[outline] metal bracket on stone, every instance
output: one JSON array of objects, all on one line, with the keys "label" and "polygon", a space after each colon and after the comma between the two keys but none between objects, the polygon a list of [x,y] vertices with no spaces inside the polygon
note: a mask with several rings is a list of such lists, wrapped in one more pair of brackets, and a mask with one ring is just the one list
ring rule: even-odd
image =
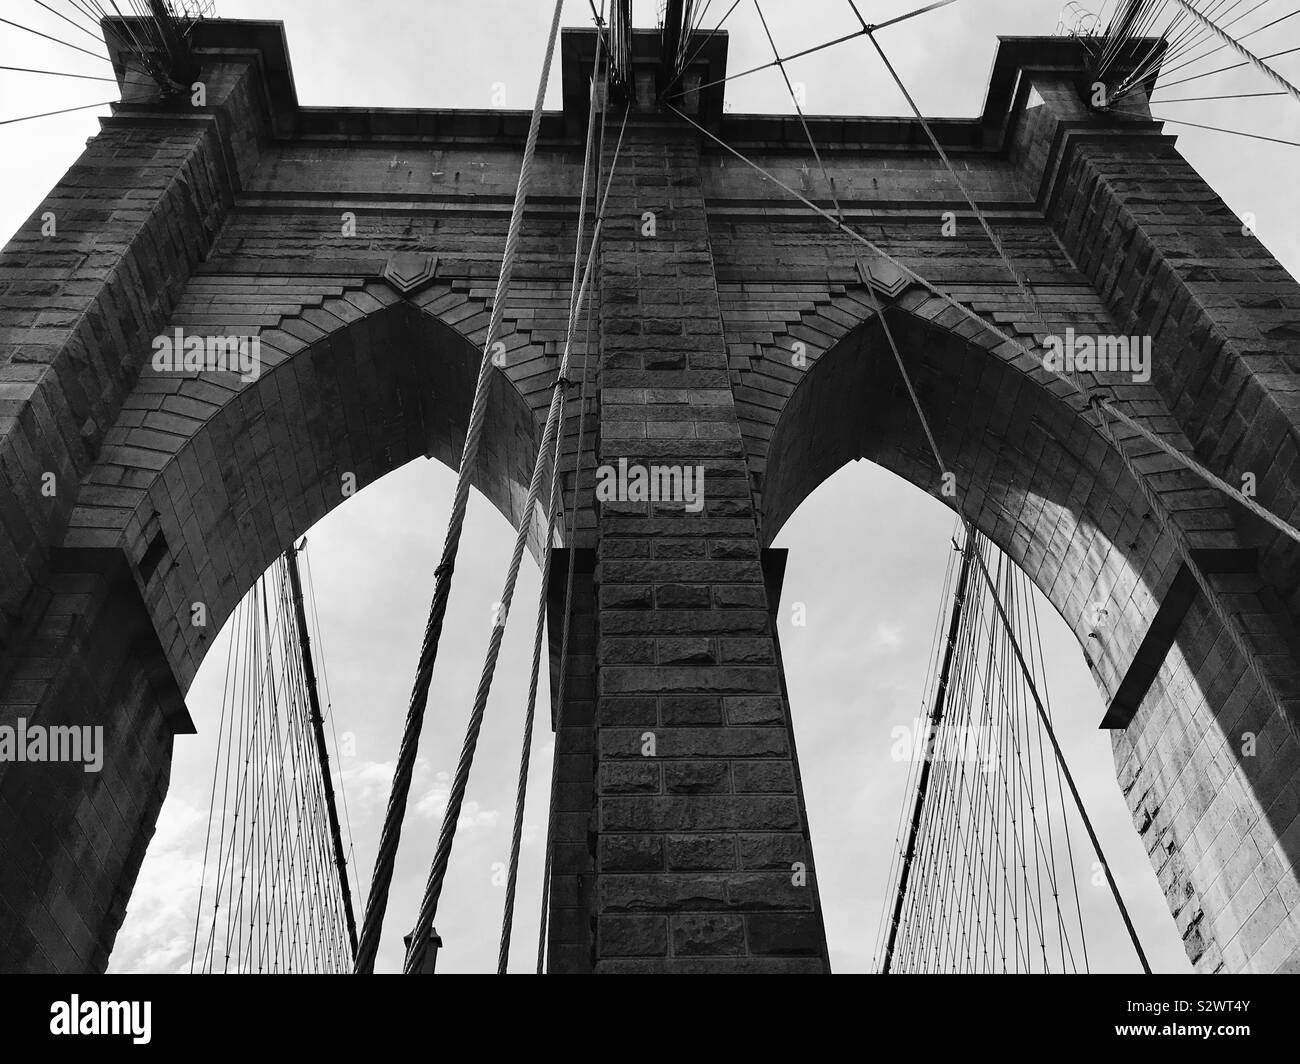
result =
[{"label": "metal bracket on stone", "polygon": [[910,277],[892,263],[882,258],[877,257],[872,259],[856,259],[856,265],[858,274],[863,284],[874,288],[890,299],[895,299],[903,293],[912,282]]},{"label": "metal bracket on stone", "polygon": [[[1125,730],[1134,718],[1174,643],[1177,631],[1200,591],[1195,578],[1184,563],[1179,568],[1100,725],[1102,730]],[[1192,559],[1204,574],[1244,574],[1257,572],[1257,550],[1252,549],[1204,549],[1192,551]]]},{"label": "metal bracket on stone", "polygon": [[435,254],[411,252],[394,252],[388,259],[381,273],[380,277],[404,296],[410,296],[434,282],[439,258]]}]

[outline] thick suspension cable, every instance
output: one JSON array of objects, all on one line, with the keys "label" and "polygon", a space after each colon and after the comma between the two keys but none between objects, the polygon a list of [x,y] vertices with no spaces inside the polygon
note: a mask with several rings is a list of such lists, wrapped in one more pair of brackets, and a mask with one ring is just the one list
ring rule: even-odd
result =
[{"label": "thick suspension cable", "polygon": [[[532,740],[539,681],[553,554],[552,539],[560,500],[562,443],[566,411],[561,407],[560,428],[553,460],[537,612],[519,772],[498,961],[498,974],[506,974],[508,966]],[[599,38],[589,93],[589,117],[581,188],[570,303],[570,315],[575,314],[581,266],[589,184],[594,156],[598,170],[600,163],[596,131],[596,114],[601,111],[602,144],[605,111],[598,107],[598,99],[603,106],[608,96],[609,68],[606,64],[603,83],[600,76],[603,38]],[[587,313],[587,344],[584,348],[584,385],[589,354],[590,304]],[[579,419],[583,417],[584,389],[579,408]],[[603,19],[603,5],[597,19]],[[580,450],[576,462],[582,462]]]},{"label": "thick suspension cable", "polygon": [[[551,772],[551,787],[548,810],[536,964],[536,974],[543,974],[547,938],[553,851],[558,817],[558,794],[556,782],[559,778],[561,742],[563,731],[568,679],[568,656],[573,617],[578,512],[586,432],[588,392],[591,376],[592,350],[592,312],[589,304],[584,345],[583,375],[580,386],[578,432],[577,436],[573,498],[566,541],[570,549],[566,573],[560,644],[560,664],[554,699],[554,736]],[[599,175],[603,170],[605,143],[605,128],[603,122],[597,156],[600,161]]]},{"label": "thick suspension cable", "polygon": [[487,397],[494,367],[491,353],[504,317],[530,184],[545,95],[559,30],[564,0],[556,0],[520,171],[499,277],[494,297],[463,449],[443,553],[435,572],[435,588],[398,756],[359,943],[355,970],[360,974],[373,972],[418,749],[418,745],[470,491],[472,473],[476,465],[487,409]]},{"label": "thick suspension cable", "polygon": [[1186,0],[1175,0],[1180,6],[1229,47],[1282,89],[1291,95],[1296,101],[1300,103],[1300,90],[1257,56],[1238,42],[1211,20],[1199,12]]},{"label": "thick suspension cable", "polygon": [[557,441],[559,416],[568,382],[569,363],[578,319],[591,278],[595,254],[604,222],[608,198],[615,174],[613,166],[599,210],[582,280],[570,319],[543,436],[534,467],[501,597],[499,613],[491,635],[462,750],[453,779],[438,840],[404,968],[407,975],[419,971],[436,913],[476,747],[492,683],[528,533],[528,523],[538,502],[547,461],[554,460],[552,453]]}]

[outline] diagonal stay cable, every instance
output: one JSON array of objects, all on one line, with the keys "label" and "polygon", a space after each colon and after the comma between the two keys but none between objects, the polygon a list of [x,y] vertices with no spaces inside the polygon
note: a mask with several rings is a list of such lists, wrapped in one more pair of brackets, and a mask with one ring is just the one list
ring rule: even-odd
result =
[{"label": "diagonal stay cable", "polygon": [[[668,105],[673,112],[725,149],[821,216],[842,232],[868,248],[983,329],[1018,348],[1021,352],[1041,365],[1043,361],[1023,343],[994,324],[987,321],[849,226],[748,158],[676,108]],[[1229,491],[1234,499],[1274,526],[1284,530],[1287,535],[1300,541],[1300,532],[1253,500],[1235,492],[1184,453],[1175,449],[1168,449],[1168,453],[1217,488]],[[1092,397],[1072,375],[1064,371],[1044,367],[1048,372],[1069,385],[1089,403],[1099,403],[1118,417],[1118,413],[1108,399]],[[1145,428],[1134,422],[1130,426],[1155,446],[1166,449],[1165,445]],[[1014,274],[1019,273],[1007,262],[1009,270]],[[978,209],[971,200],[973,209],[978,213]],[[1036,308],[1036,301],[1030,304]]]},{"label": "diagonal stay cable", "polygon": [[[558,440],[552,464],[545,533],[544,555],[541,571],[532,655],[515,804],[498,961],[498,974],[507,974],[511,941],[527,789],[548,598],[548,591],[553,558],[552,542],[558,505],[560,481],[560,447]],[[566,413],[562,403],[559,424],[564,426]]]},{"label": "diagonal stay cable", "polygon": [[[498,623],[494,625],[461,753],[453,779],[438,840],[404,968],[406,974],[417,973],[422,962],[448,865],[475,751],[506,625],[529,528],[529,520],[539,501],[546,461],[556,443],[560,410],[568,383],[569,363],[578,319],[590,281],[622,139],[621,135],[597,217],[581,285],[568,324],[565,345],[558,370],[544,432],[534,465],[527,499],[523,508],[514,548],[500,600]],[[630,111],[630,103],[624,117],[624,131]]]},{"label": "diagonal stay cable", "polygon": [[[894,358],[913,404],[919,415],[927,440],[938,466],[941,477],[946,477],[947,469],[928,421],[923,412],[918,395],[906,367],[884,309],[880,304],[873,286],[869,282],[867,286],[873,309],[885,333]],[[754,0],[756,9],[776,59],[774,61],[779,68],[806,137],[824,180],[827,184],[840,224],[844,222],[843,211],[839,202],[834,181],[827,169],[802,109],[770,31],[758,0]]]},{"label": "diagonal stay cable", "polygon": [[0,125],[13,124],[40,118],[114,105],[121,101],[115,100],[111,100],[67,108],[9,119],[0,120]]},{"label": "diagonal stay cable", "polygon": [[0,65],[0,71],[20,72],[63,77],[86,80],[91,80],[116,83],[116,78],[104,77],[68,72],[9,66]]},{"label": "diagonal stay cable", "polygon": [[[1213,48],[1169,67],[1165,67],[1163,58],[1161,65],[1161,75],[1166,76],[1206,59],[1222,50],[1227,45],[1220,43]],[[1300,8],[1289,13],[1238,37],[1238,42],[1243,41],[1281,22],[1300,14]]]},{"label": "diagonal stay cable", "polygon": [[80,46],[31,28],[25,25],[0,17],[0,22],[53,42],[58,43],[88,55],[104,62],[112,62],[107,56],[100,55]]},{"label": "diagonal stay cable", "polygon": [[1289,93],[1296,101],[1300,103],[1300,88],[1298,88],[1222,29],[1215,23],[1197,10],[1185,0],[1175,0],[1179,5],[1202,24],[1225,44],[1281,88]]},{"label": "diagonal stay cable", "polygon": [[[1204,30],[1188,20],[1182,12],[1174,12],[1171,20],[1157,34],[1156,24],[1168,0],[1160,0],[1160,7],[1150,11],[1144,24],[1135,27],[1129,41],[1141,48],[1141,39],[1145,38],[1150,40],[1134,69],[1121,84],[1121,92],[1126,90],[1146,79],[1166,59],[1172,60],[1197,47],[1204,35]],[[1222,0],[1213,0],[1217,8]],[[1234,6],[1241,1],[1235,0]]]},{"label": "diagonal stay cable", "polygon": [[591,316],[588,307],[582,378],[579,399],[579,420],[575,463],[573,501],[569,522],[569,533],[566,539],[570,549],[569,560],[565,576],[565,590],[560,647],[560,667],[553,700],[554,710],[554,740],[552,754],[551,783],[541,896],[536,974],[543,974],[546,948],[552,862],[552,843],[555,837],[559,811],[557,786],[568,676],[568,656],[572,624],[575,581],[576,529],[585,437],[587,403],[591,356]]},{"label": "diagonal stay cable", "polygon": [[[973,311],[847,224],[838,220],[824,209],[676,108],[668,104],[669,109],[728,152],[749,166],[830,223],[833,227],[867,248],[967,318],[1035,360],[1040,361],[1021,341],[1011,336],[994,324],[986,321]],[[1063,374],[1056,375],[1068,380]]]},{"label": "diagonal stay cable", "polygon": [[[532,657],[514,815],[498,961],[498,974],[506,974],[508,966],[534,724],[553,555],[553,538],[559,499],[561,476],[561,445],[567,412],[562,404],[560,415],[560,428],[553,460],[547,515]],[[606,61],[604,81],[600,79],[603,39],[599,37],[588,102],[589,111],[570,301],[570,315],[574,314],[582,265],[583,238],[586,232],[588,191],[594,153],[597,149],[596,124],[598,88],[601,101],[607,98],[609,65]],[[584,346],[584,387],[578,417],[582,418],[585,405],[585,381],[588,347]],[[588,305],[588,342],[590,334],[590,309]],[[601,109],[603,135],[605,112]]]},{"label": "diagonal stay cable", "polygon": [[[1181,528],[1169,522],[1166,513],[1167,504],[1152,489],[1147,479],[1135,466],[1131,457],[1110,431],[1108,420],[1103,419],[1103,433],[1116,450],[1163,529],[1173,540],[1214,614],[1251,670],[1264,693],[1278,711],[1290,731],[1300,740],[1300,731],[1283,708],[1283,703],[1274,685],[1247,640],[1240,624],[1233,620],[1212,590],[1205,575],[1192,557],[1190,544]],[[1086,402],[1093,401],[1071,375],[1049,367],[1021,341],[985,319],[855,230],[826,211],[671,104],[665,104],[673,113],[827,221],[840,232],[873,251],[980,328],[1011,345],[1054,376],[1082,394]],[[1104,399],[1096,403],[1099,410],[1113,413],[1115,408]],[[1142,436],[1151,436],[1145,429],[1140,429]]]},{"label": "diagonal stay cable", "polygon": [[665,88],[663,95],[667,96],[670,91],[682,77],[693,62],[704,50],[708,44],[721,29],[731,15],[739,5],[740,0],[733,0],[732,4],[713,29],[685,60],[678,71]]},{"label": "diagonal stay cable", "polygon": [[1042,321],[1042,315],[1035,297],[1022,274],[1011,262],[1003,244],[975,202],[927,120],[873,33],[868,33],[868,37],[920,124],[942,162],[959,189],[995,250],[1006,265],[1024,300]]},{"label": "diagonal stay cable", "polygon": [[[1207,77],[1234,70],[1250,65],[1248,61],[1242,61],[1208,71],[1192,74],[1174,81],[1157,85],[1153,91],[1159,91],[1185,84]],[[1297,46],[1273,52],[1258,58],[1265,60],[1280,58],[1300,51],[1300,46]],[[1162,101],[1151,101],[1157,105]]]},{"label": "diagonal stay cable", "polygon": [[[1243,93],[1235,93],[1211,96],[1193,97],[1184,97],[1154,101],[1150,101],[1161,106],[1166,104],[1192,102],[1201,102],[1234,99],[1284,96],[1288,94],[1282,91],[1267,91],[1265,92]],[[1166,121],[1176,121],[1171,119],[1159,119]]]},{"label": "diagonal stay cable", "polygon": [[[816,53],[857,38],[864,35],[865,31],[857,30],[850,33],[821,44],[782,58],[780,62],[788,62]],[[772,61],[702,84],[697,91],[703,91],[773,67],[778,65],[778,61]]]},{"label": "diagonal stay cable", "polygon": [[361,974],[373,972],[417,753],[418,745],[470,491],[470,477],[476,462],[487,411],[487,397],[494,367],[491,352],[502,323],[528,195],[545,94],[559,30],[564,0],[556,0],[547,45],[528,131],[508,233],[478,375],[443,552],[435,573],[435,587],[400,747],[357,952],[355,971]]},{"label": "diagonal stay cable", "polygon": [[[1046,328],[1047,324],[1036,299],[1020,272],[1012,263],[1002,243],[979,208],[920,110],[877,40],[869,35],[873,44],[962,194],[1038,320]],[[1178,460],[1212,486],[1226,494],[1277,529],[1300,543],[1300,532],[1283,520],[1218,477],[1190,456],[1172,447],[1102,399],[1114,415],[1168,455]],[[1078,381],[1070,376],[1071,382],[1083,392]]]},{"label": "diagonal stay cable", "polygon": [[[871,293],[873,306],[884,328],[897,364],[928,440],[941,473],[946,473],[946,469],[932,430],[911,381],[892,331],[889,327],[885,312],[880,307],[868,282],[868,288]],[[833,180],[829,175],[798,101],[797,96],[779,59],[779,55],[757,0],[754,0],[774,54],[778,56],[777,63],[785,80],[792,101],[797,111],[806,136],[824,179],[830,187],[837,214],[843,224],[843,214],[838,201]],[[891,940],[886,953],[885,970],[888,970],[889,958],[893,951],[893,935],[897,930],[898,924],[901,919],[901,911],[896,911],[891,932]],[[945,888],[942,898],[937,899],[938,908],[941,920],[948,908],[948,896]],[[905,870],[900,880],[900,895],[898,900],[900,909],[905,895],[905,885],[906,875]],[[937,845],[936,853],[947,853],[945,844],[941,841]],[[1035,922],[1039,925],[1041,934],[1041,919],[1037,908],[1033,912]],[[973,529],[968,529],[969,542],[974,542],[975,535]],[[914,829],[913,840],[909,845],[909,850],[915,843],[915,829],[918,825],[914,819],[913,827]],[[923,798],[923,789],[918,795],[918,814]],[[932,908],[936,899],[930,899],[927,903],[927,908]],[[990,232],[990,236],[996,247],[998,243],[995,235]],[[924,947],[923,952],[933,954],[931,947]],[[938,934],[937,928],[930,928],[929,932],[934,935]],[[1024,865],[1024,852],[1021,848],[1021,864]],[[858,14],[857,7],[850,1],[855,13]],[[1038,824],[1035,822],[1035,832]],[[866,24],[863,19],[864,29]],[[950,839],[948,845],[952,844]]]},{"label": "diagonal stay cable", "polygon": [[[32,0],[39,6],[93,39],[99,43],[104,43],[101,36],[86,26],[74,20],[41,0]],[[73,9],[80,11],[79,7]]]},{"label": "diagonal stay cable", "polygon": [[[1159,498],[1146,477],[1140,473],[1127,449],[1121,445],[1107,415],[1120,415],[1110,403],[1095,399],[1091,400],[1102,415],[1101,424],[1103,435],[1126,467],[1127,471],[1138,487],[1162,532],[1170,536],[1216,620],[1227,634],[1251,671],[1265,696],[1273,705],[1293,738],[1300,742],[1300,730],[1287,710],[1272,680],[1265,672],[1255,652],[1248,644],[1241,624],[1235,621],[1211,585],[1207,576],[1194,556],[1186,534],[1180,526],[1171,521],[1163,500]],[[1151,442],[1155,442],[1150,433],[1139,427],[1137,431]]]},{"label": "diagonal stay cable", "polygon": [[774,62],[781,74],[805,135],[822,175],[828,186],[839,218],[843,221],[843,213],[838,201],[834,180],[830,176],[809,127],[797,94],[786,70],[784,61],[780,58],[778,50],[758,0],[754,0],[755,8],[775,58]]},{"label": "diagonal stay cable", "polygon": [[[578,511],[587,420],[587,404],[592,356],[592,311],[589,304],[587,311],[582,374],[579,397],[579,412],[572,503],[566,540],[570,550],[565,577],[565,590],[561,628],[559,673],[553,697],[553,746],[543,873],[540,897],[536,975],[544,974],[553,854],[552,845],[556,836],[559,813],[557,783],[559,776],[568,676],[568,657],[573,618]],[[596,156],[600,160],[597,170],[598,183],[603,172],[607,123],[603,122]],[[611,51],[608,57],[606,72],[606,101],[610,81],[614,73],[615,54]]]},{"label": "diagonal stay cable", "polygon": [[[1300,141],[1295,141],[1272,137],[1248,131],[1202,124],[1161,115],[1151,115],[1149,120],[1145,114],[1129,111],[1128,113],[1138,114],[1139,119],[1171,123],[1219,133],[1234,135],[1276,144],[1300,147]],[[1163,104],[1176,101],[1159,101]],[[1121,112],[1126,109],[1116,108]],[[1276,95],[1285,95],[1283,92]]]},{"label": "diagonal stay cable", "polygon": [[[865,35],[869,31],[864,28],[781,58],[777,61],[768,62],[710,82],[700,85],[696,91],[701,91],[777,66],[778,62],[785,63],[814,54]],[[936,9],[944,7],[956,2],[958,0],[938,0],[936,2],[871,27],[872,31],[882,29]],[[670,98],[680,97],[685,94],[679,93]]]},{"label": "diagonal stay cable", "polygon": [[[869,25],[872,31],[888,28],[925,13],[942,8],[956,2],[956,0],[935,0],[935,2],[910,11],[880,23]],[[864,27],[868,25],[864,21]]]},{"label": "diagonal stay cable", "polygon": [[1100,52],[1096,58],[1094,66],[1097,76],[1103,76],[1124,44],[1132,37],[1131,21],[1135,16],[1134,8],[1131,4],[1127,9],[1122,9],[1112,14],[1102,37],[1102,44]]}]

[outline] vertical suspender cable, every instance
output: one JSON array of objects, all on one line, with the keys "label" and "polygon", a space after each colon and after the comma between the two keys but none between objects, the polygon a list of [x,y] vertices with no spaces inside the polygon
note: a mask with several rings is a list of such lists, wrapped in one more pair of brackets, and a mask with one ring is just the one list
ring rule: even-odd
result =
[{"label": "vertical suspender cable", "polygon": [[297,549],[291,544],[285,553],[303,670],[309,703],[310,717],[321,776],[335,863],[337,869],[350,947],[354,958],[357,950],[356,925],[338,814],[330,770],[328,750],[324,733],[322,716],[297,560]]},{"label": "vertical suspender cable", "polygon": [[1008,634],[1011,647],[1019,664],[1026,683],[1067,784],[1075,801],[1079,814],[1088,833],[1098,860],[1104,871],[1112,893],[1144,972],[1151,975],[1151,970],[1136,931],[1086,810],[1055,735],[1054,729],[1039,697],[1034,681],[994,584],[982,560],[977,556],[976,561],[982,575],[990,590],[993,604]]},{"label": "vertical suspender cable", "polygon": [[947,688],[967,591],[972,558],[976,539],[973,528],[968,522],[966,526],[966,539],[957,587],[954,597],[946,647],[928,727],[909,832],[900,872],[898,890],[882,967],[882,974],[888,974],[891,967],[903,906],[906,899],[909,874],[915,855],[918,834],[925,805],[931,769],[930,753],[943,717]]}]

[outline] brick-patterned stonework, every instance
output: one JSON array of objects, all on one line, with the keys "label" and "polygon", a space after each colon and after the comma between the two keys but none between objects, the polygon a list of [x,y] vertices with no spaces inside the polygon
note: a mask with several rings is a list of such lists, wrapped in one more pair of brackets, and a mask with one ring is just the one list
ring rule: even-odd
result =
[{"label": "brick-patterned stonework", "polygon": [[[298,108],[281,33],[273,23],[216,23],[196,31],[209,105],[198,110],[133,93],[0,257],[0,721],[105,723],[110,753],[102,775],[0,765],[0,969],[37,971],[102,969],[166,787],[172,735],[189,726],[182,699],[214,634],[265,565],[346,496],[419,455],[457,462],[512,200],[527,115],[489,112],[330,111]],[[1028,573],[1080,638],[1106,703],[1118,693],[1182,563],[1116,453],[1043,367],[918,286],[874,272],[873,258],[749,169],[662,114],[633,112],[616,173],[595,284],[590,351],[580,330],[573,374],[590,373],[582,454],[572,416],[561,441],[566,514],[577,508],[577,535],[554,570],[550,615],[558,628],[567,564],[575,566],[575,616],[560,729],[549,959],[552,971],[828,971],[827,952],[792,726],[773,618],[781,565],[767,547],[801,501],[844,463],[866,457],[939,496],[936,470],[876,317],[884,307],[959,490],[953,504]],[[1232,482],[1255,471],[1263,504],[1300,522],[1294,395],[1300,290],[1179,156],[1156,123],[1088,112],[1072,79],[1081,57],[1070,41],[1004,39],[983,116],[934,124],[965,181],[1031,282],[1049,330],[1153,336],[1156,369],[1148,385],[1114,373],[1093,375],[1128,413]],[[1209,578],[1285,702],[1270,706],[1205,601],[1194,601],[1131,724],[1113,734],[1117,775],[1197,970],[1300,970],[1300,750],[1296,746],[1298,551],[1147,444],[1129,440],[1137,466],[1193,548],[1234,560]],[[546,116],[477,482],[511,522],[535,519],[520,509],[564,340],[581,174],[588,33],[565,32],[565,113]],[[863,234],[1032,349],[1045,335],[913,121],[811,118],[846,216]],[[727,115],[713,97],[703,119],[783,181],[827,202],[797,119]],[[198,335],[257,335],[263,358],[260,376],[160,373],[149,365],[152,337],[179,328]],[[598,465],[703,466],[704,505],[591,500]],[[56,212],[58,236],[40,236],[42,212]],[[194,601],[208,606],[207,629],[189,624]],[[716,67],[726,53],[720,36],[705,59]]]},{"label": "brick-patterned stonework", "polygon": [[596,971],[826,971],[825,942],[804,813],[796,785],[793,739],[780,678],[760,559],[759,532],[734,398],[701,187],[698,138],[675,125],[638,117],[626,134],[607,209],[616,223],[602,243],[600,305],[601,356],[598,461],[604,467],[692,469],[698,509],[688,499],[598,502],[596,776],[592,819],[596,830]]}]

